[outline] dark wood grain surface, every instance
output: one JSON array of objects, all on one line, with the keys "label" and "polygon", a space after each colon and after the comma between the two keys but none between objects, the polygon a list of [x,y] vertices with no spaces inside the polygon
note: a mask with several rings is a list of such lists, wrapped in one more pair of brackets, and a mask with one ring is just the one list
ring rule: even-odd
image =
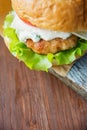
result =
[{"label": "dark wood grain surface", "polygon": [[33,71],[29,70],[24,64],[20,62],[10,54],[7,48],[6,48],[2,38],[0,38],[0,130],[87,130],[87,100],[85,100],[80,96],[75,93],[72,89],[66,86],[57,78],[51,74],[49,73]]}]

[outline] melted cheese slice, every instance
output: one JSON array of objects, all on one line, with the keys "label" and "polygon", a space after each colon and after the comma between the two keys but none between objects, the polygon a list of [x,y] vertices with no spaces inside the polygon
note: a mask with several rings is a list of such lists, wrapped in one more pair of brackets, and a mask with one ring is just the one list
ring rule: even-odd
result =
[{"label": "melted cheese slice", "polygon": [[38,42],[42,39],[46,41],[53,40],[51,39],[59,38],[66,39],[71,36],[71,33],[68,33],[56,31],[52,31],[38,28],[27,24],[22,21],[16,14],[15,12],[14,15],[14,19],[11,26],[12,28],[16,29],[16,32],[18,37],[20,41],[24,42],[28,39],[32,39],[34,42]]}]

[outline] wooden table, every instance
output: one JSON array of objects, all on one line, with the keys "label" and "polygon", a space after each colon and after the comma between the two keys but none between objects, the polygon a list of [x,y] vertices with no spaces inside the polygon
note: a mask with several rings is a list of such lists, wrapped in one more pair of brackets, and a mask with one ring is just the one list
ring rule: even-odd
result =
[{"label": "wooden table", "polygon": [[2,38],[0,36],[0,130],[87,130],[87,100],[85,100],[80,96],[75,93],[72,89],[64,85],[59,79],[55,77],[51,74],[50,73],[33,71],[29,70],[24,64],[20,62],[10,54],[4,43]]}]

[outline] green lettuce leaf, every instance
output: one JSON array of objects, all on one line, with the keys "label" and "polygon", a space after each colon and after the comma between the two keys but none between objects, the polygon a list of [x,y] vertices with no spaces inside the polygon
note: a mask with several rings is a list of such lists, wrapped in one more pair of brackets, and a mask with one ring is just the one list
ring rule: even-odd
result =
[{"label": "green lettuce leaf", "polygon": [[61,51],[55,54],[48,53],[50,54],[44,55],[38,54],[34,52],[25,45],[25,43],[19,41],[19,40],[16,34],[16,30],[10,27],[14,17],[14,12],[10,12],[7,16],[4,23],[4,36],[8,38],[9,38],[10,43],[9,45],[9,49],[11,53],[15,56],[21,61],[22,61],[31,69],[46,71],[51,67],[53,62],[55,61],[58,65],[70,64],[75,60],[77,56],[81,56],[86,52],[87,48],[87,41],[82,39],[79,39],[76,47],[73,48],[68,50]]},{"label": "green lettuce leaf", "polygon": [[48,67],[49,69],[52,65],[52,64],[47,56],[48,55],[40,55],[36,53],[35,53],[30,49],[23,43],[18,40],[20,39],[18,39],[16,34],[15,29],[11,28],[8,28],[4,29],[4,36],[9,38],[10,40],[9,49],[11,53],[15,56],[21,61],[22,61],[31,69],[46,71],[48,71]]}]

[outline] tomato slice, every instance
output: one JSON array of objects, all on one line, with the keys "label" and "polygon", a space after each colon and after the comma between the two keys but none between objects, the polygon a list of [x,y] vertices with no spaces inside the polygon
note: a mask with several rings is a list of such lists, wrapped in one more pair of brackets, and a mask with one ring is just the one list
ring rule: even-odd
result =
[{"label": "tomato slice", "polygon": [[36,25],[34,25],[30,22],[27,20],[23,18],[20,18],[22,21],[29,25],[36,27]]}]

